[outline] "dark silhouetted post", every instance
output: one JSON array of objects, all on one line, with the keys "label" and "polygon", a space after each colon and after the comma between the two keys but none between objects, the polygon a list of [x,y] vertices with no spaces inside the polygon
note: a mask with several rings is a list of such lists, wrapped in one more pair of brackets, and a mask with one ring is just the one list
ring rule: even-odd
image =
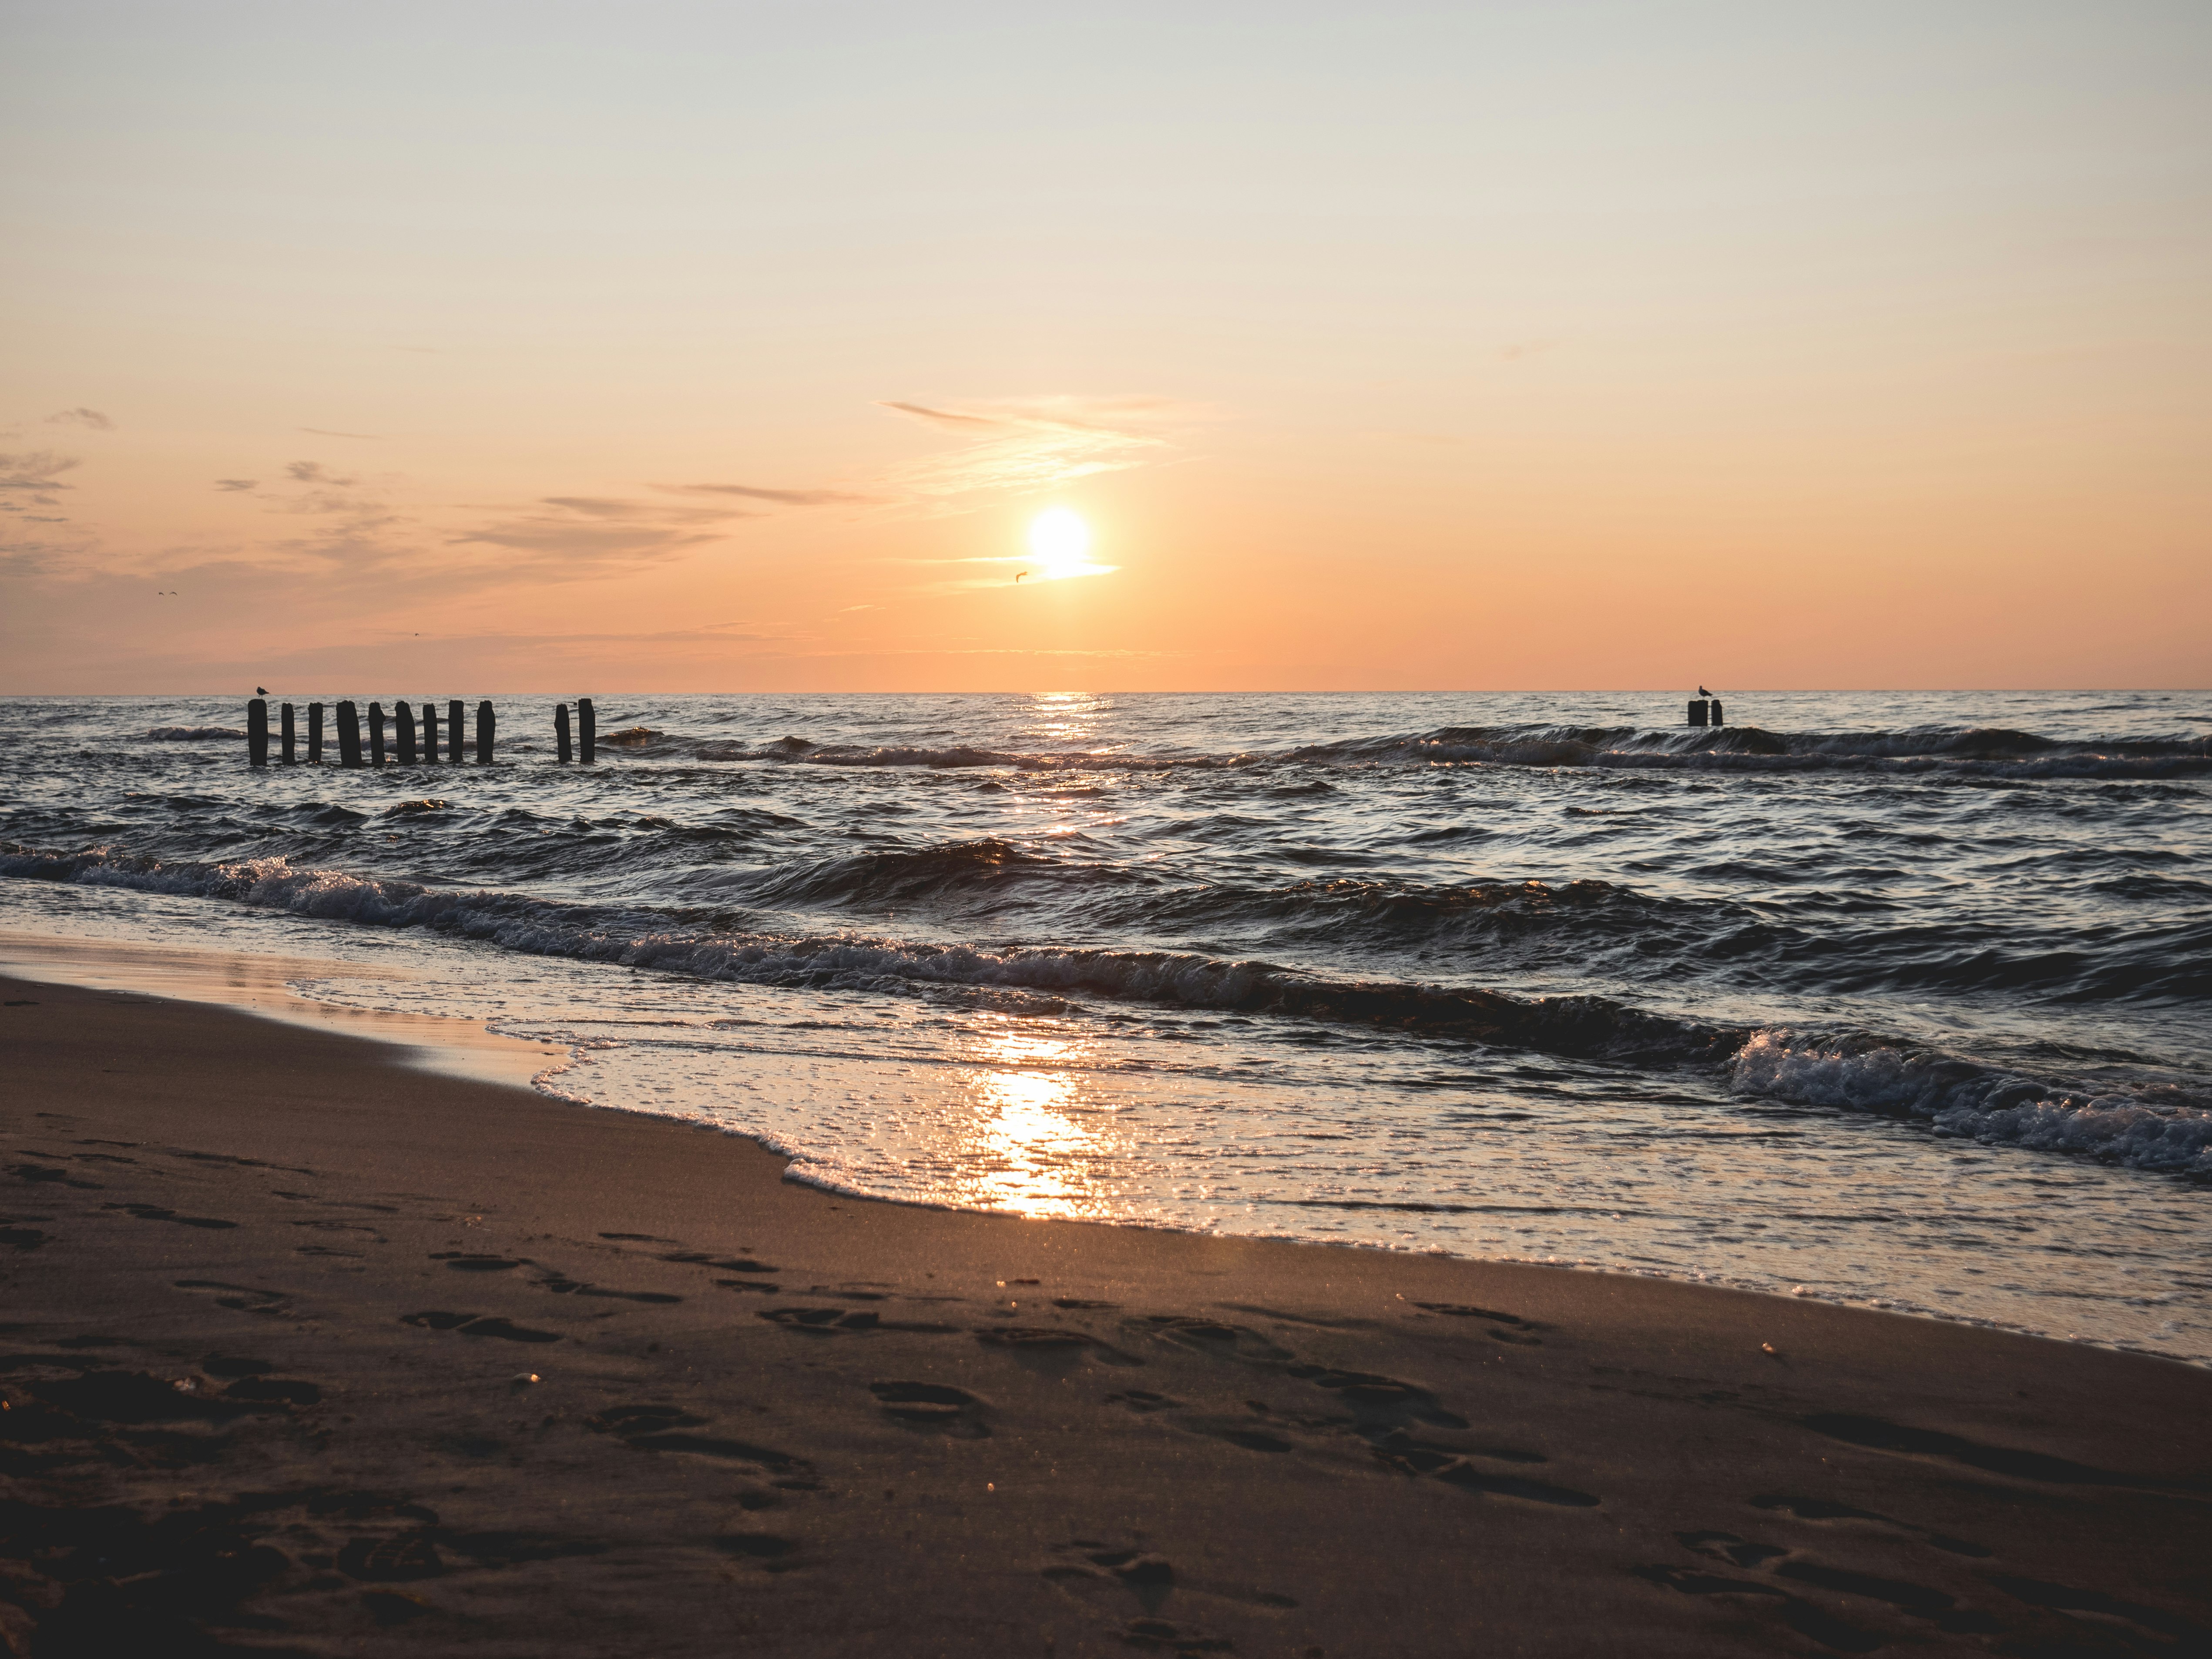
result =
[{"label": "dark silhouetted post", "polygon": [[322,757],[324,717],[324,704],[314,702],[308,706],[308,749],[307,760],[310,764],[320,764]]},{"label": "dark silhouetted post", "polygon": [[368,710],[370,760],[371,766],[381,768],[387,763],[385,740],[384,714],[380,702],[371,702]]},{"label": "dark silhouetted post", "polygon": [[359,768],[362,764],[362,748],[358,713],[356,705],[351,701],[342,701],[337,706],[337,720],[341,767]]},{"label": "dark silhouetted post", "polygon": [[460,764],[464,758],[464,705],[460,700],[449,700],[447,707],[448,757],[451,763]]},{"label": "dark silhouetted post", "polygon": [[404,699],[396,702],[394,709],[399,764],[411,766],[416,762],[416,726],[410,705]]},{"label": "dark silhouetted post", "polygon": [[580,761],[589,764],[595,762],[596,741],[595,713],[590,698],[580,698],[577,706]]},{"label": "dark silhouetted post", "polygon": [[1687,704],[1687,724],[1693,727],[1705,727],[1708,723],[1708,704],[1705,699],[1692,699]]},{"label": "dark silhouetted post", "polygon": [[1723,703],[1717,697],[1711,701],[1711,725],[1716,727],[1725,726]]},{"label": "dark silhouetted post", "polygon": [[283,763],[287,765],[296,764],[295,712],[293,704],[287,702],[281,705],[281,744]]},{"label": "dark silhouetted post", "polygon": [[568,763],[572,758],[572,749],[569,711],[567,703],[556,704],[555,720],[557,759],[560,763]]},{"label": "dark silhouetted post", "polygon": [[495,732],[495,716],[492,704],[489,699],[479,702],[477,714],[476,734],[477,761],[479,765],[490,765],[493,762]]},{"label": "dark silhouetted post", "polygon": [[438,714],[434,700],[425,700],[422,706],[423,758],[426,764],[435,764],[439,762]]},{"label": "dark silhouetted post", "polygon": [[247,711],[249,760],[251,766],[264,767],[267,764],[269,743],[268,713],[265,699],[255,698],[249,701]]}]

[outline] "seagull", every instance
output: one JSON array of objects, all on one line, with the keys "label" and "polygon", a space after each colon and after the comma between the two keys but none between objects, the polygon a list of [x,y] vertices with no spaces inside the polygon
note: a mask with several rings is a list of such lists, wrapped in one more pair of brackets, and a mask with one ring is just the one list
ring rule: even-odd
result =
[{"label": "seagull", "polygon": [[1701,685],[1698,689],[1698,696],[1709,697],[1714,695]]},{"label": "seagull", "polygon": [[270,694],[265,687],[257,687],[257,690],[256,695],[263,696],[266,696]]}]

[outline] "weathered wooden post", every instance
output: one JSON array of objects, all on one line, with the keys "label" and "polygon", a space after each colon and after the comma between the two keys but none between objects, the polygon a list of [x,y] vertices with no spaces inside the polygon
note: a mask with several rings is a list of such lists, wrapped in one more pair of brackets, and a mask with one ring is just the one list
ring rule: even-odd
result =
[{"label": "weathered wooden post", "polygon": [[409,704],[403,699],[394,704],[399,764],[413,766],[416,760],[416,728],[413,715]]},{"label": "weathered wooden post", "polygon": [[568,705],[564,702],[556,706],[555,726],[558,762],[565,764],[572,760],[570,719]]},{"label": "weathered wooden post", "polygon": [[381,769],[386,763],[384,717],[380,703],[373,701],[368,707],[368,714],[369,738],[370,765]]},{"label": "weathered wooden post", "polygon": [[287,765],[296,764],[295,713],[294,706],[288,702],[281,705],[281,742],[283,763]]},{"label": "weathered wooden post", "polygon": [[495,732],[495,716],[491,701],[488,700],[480,701],[477,713],[476,732],[477,763],[481,765],[492,765]]},{"label": "weathered wooden post", "polygon": [[337,707],[337,731],[341,766],[344,768],[358,768],[362,764],[358,711],[352,701],[341,701]]},{"label": "weathered wooden post", "polygon": [[1723,702],[1717,697],[1711,700],[1711,725],[1715,727],[1723,726],[1725,723]]},{"label": "weathered wooden post", "polygon": [[447,707],[448,755],[450,763],[460,764],[464,758],[464,706],[460,699],[449,700]]},{"label": "weathered wooden post", "polygon": [[580,698],[577,705],[580,759],[585,763],[595,763],[596,736],[595,714],[592,700],[588,698]]},{"label": "weathered wooden post", "polygon": [[322,757],[324,717],[324,705],[319,702],[309,704],[308,715],[308,750],[307,760],[310,764],[320,764]]},{"label": "weathered wooden post", "polygon": [[266,701],[258,697],[249,700],[247,707],[249,763],[253,767],[265,767],[268,760],[269,733]]},{"label": "weathered wooden post", "polygon": [[1705,727],[1708,723],[1708,704],[1705,699],[1691,699],[1687,705],[1687,724],[1692,727]]},{"label": "weathered wooden post", "polygon": [[440,758],[438,732],[438,712],[434,700],[425,700],[422,705],[423,761],[428,764],[436,764]]}]

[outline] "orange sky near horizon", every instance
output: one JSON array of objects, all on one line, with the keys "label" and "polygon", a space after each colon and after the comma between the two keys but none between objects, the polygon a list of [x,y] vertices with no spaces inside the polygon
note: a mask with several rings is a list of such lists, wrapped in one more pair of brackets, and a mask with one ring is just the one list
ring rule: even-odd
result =
[{"label": "orange sky near horizon", "polygon": [[[15,8],[0,68],[0,125],[15,155],[0,278],[0,690],[228,692],[259,684],[470,690],[1318,690],[2212,685],[2212,15],[2196,6],[1638,4],[1133,7],[1104,17],[995,5],[317,7],[36,2]],[[1044,580],[1026,533],[1052,507],[1085,520],[1098,573]]]}]

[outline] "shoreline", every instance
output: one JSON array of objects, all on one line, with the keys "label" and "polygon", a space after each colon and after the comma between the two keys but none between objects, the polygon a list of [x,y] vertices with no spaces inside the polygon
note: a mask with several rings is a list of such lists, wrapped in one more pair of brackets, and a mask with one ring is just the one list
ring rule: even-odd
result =
[{"label": "shoreline", "polygon": [[[0,928],[0,978],[13,975],[92,989],[112,988],[159,997],[174,997],[298,1028],[333,1030],[385,1046],[407,1065],[451,1076],[522,1088],[548,1103],[652,1117],[662,1116],[543,1086],[545,1079],[574,1070],[580,1051],[494,1031],[485,1021],[355,1007],[292,991],[285,981],[295,977],[409,978],[408,970],[308,956],[42,934],[17,928]],[[1936,1322],[2170,1361],[2212,1372],[2212,1356],[2168,1353],[2137,1339],[2076,1334],[1953,1310],[1892,1294],[1846,1297],[1826,1290],[1799,1293],[1709,1273],[1667,1267],[1644,1270],[1599,1261],[1498,1255],[1463,1255],[1435,1246],[1303,1237],[1295,1232],[1233,1232],[1139,1217],[1078,1223],[1202,1237],[1228,1237],[1523,1267],[1719,1290]],[[830,1184],[801,1170],[786,1179],[846,1201],[882,1203],[953,1214],[989,1214],[1024,1219],[1018,1212],[889,1195]],[[669,1115],[662,1119],[733,1136],[777,1158],[805,1163],[805,1156],[750,1129]]]},{"label": "shoreline", "polygon": [[727,1132],[436,1074],[366,1041],[183,1002],[5,980],[7,1369],[9,1510],[0,1632],[41,1656],[129,1638],[181,1652],[1034,1653],[1445,1654],[1483,1644],[1556,1654],[1870,1651],[1892,1643],[1975,1651],[2122,1652],[2174,1644],[2204,1625],[2196,1540],[2212,1511],[2211,1376],[2178,1362],[1960,1325],[1658,1279],[863,1201],[782,1179],[782,1159]]}]

